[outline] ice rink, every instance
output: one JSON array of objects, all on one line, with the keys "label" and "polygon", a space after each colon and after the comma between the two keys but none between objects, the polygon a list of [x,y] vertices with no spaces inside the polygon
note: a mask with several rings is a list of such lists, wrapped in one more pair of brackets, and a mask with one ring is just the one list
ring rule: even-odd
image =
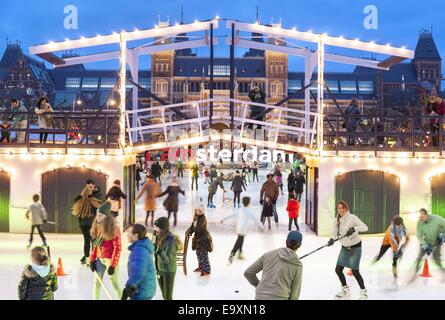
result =
[{"label": "ice rink", "polygon": [[[174,299],[189,299],[193,300],[214,299],[254,299],[254,288],[244,279],[243,272],[251,263],[265,252],[285,245],[287,230],[287,214],[285,207],[287,200],[287,189],[285,185],[284,194],[279,197],[277,208],[280,219],[280,224],[278,229],[273,225],[272,230],[261,232],[255,226],[245,240],[244,249],[245,260],[234,259],[234,263],[228,267],[227,260],[236,238],[235,220],[227,221],[222,225],[218,222],[224,217],[232,213],[232,208],[221,206],[222,192],[219,191],[215,199],[216,209],[207,209],[210,231],[214,240],[214,251],[210,255],[212,274],[204,278],[192,272],[197,266],[196,253],[189,248],[188,265],[189,275],[185,276],[179,267],[175,282]],[[417,239],[412,238],[400,264],[400,277],[398,290],[394,290],[391,269],[391,256],[390,252],[378,263],[372,267],[371,261],[378,251],[381,241],[381,236],[363,236],[363,253],[361,263],[361,271],[368,290],[369,299],[381,299],[385,300],[404,299],[420,300],[425,299],[445,299],[445,284],[441,284],[441,275],[434,263],[430,261],[431,278],[418,278],[414,283],[408,284],[418,247]],[[47,234],[48,242],[51,248],[53,263],[57,263],[57,258],[62,258],[65,271],[69,275],[59,278],[59,289],[55,295],[55,299],[92,299],[93,275],[89,268],[80,264],[83,243],[81,235]],[[303,278],[301,299],[323,299],[331,300],[341,287],[334,270],[340,247],[339,243],[303,259]],[[24,265],[29,263],[29,255],[26,247],[28,236],[15,234],[0,234],[0,282],[3,286],[0,290],[0,299],[17,299],[17,286]],[[180,196],[179,226],[173,230],[183,239],[185,230],[191,222],[192,207],[202,196],[204,203],[207,196],[207,187],[200,178],[199,191],[191,192],[188,178],[182,178],[181,185],[186,191],[186,197]],[[297,254],[302,255],[325,244],[329,238],[318,237],[300,222],[303,235],[303,243]],[[261,174],[260,182],[249,184],[247,191],[241,195],[250,195],[252,199],[252,209],[260,215],[259,192],[265,174]],[[123,288],[127,278],[126,267],[128,253],[126,236],[123,236],[123,250],[120,262],[120,276]],[[347,276],[352,292],[351,299],[358,299],[359,289],[354,278]],[[137,221],[142,222],[144,218],[143,207],[137,204]],[[160,199],[158,203],[157,217],[166,215]],[[111,285],[105,276],[105,284],[111,291]],[[155,299],[162,299],[158,287]],[[226,189],[230,189],[230,183],[225,182]],[[41,244],[37,235],[35,244]],[[102,299],[107,299],[106,295],[102,292]],[[163,190],[168,185],[164,181]]]}]

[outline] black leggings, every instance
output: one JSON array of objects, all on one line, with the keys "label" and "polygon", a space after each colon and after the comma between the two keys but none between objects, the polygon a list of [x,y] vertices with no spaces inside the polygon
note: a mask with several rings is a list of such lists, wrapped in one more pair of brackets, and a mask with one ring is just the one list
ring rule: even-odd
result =
[{"label": "black leggings", "polygon": [[34,229],[37,229],[38,232],[40,237],[44,243],[46,240],[46,239],[41,229],[41,225],[32,225],[31,230],[29,241],[31,244],[33,240]]},{"label": "black leggings", "polygon": [[196,190],[198,190],[198,176],[194,177],[192,177],[191,191],[192,189],[193,191],[193,186],[195,183],[196,187]]},{"label": "black leggings", "polygon": [[90,232],[91,226],[80,226],[80,228],[82,232],[84,240],[84,245],[83,249],[84,255],[85,257],[89,257],[90,253],[91,243],[92,240]]},{"label": "black leggings", "polygon": [[146,211],[145,227],[146,226],[148,226],[148,219],[151,214],[151,225],[153,228],[154,218],[154,211]]},{"label": "black leggings", "polygon": [[235,255],[238,250],[239,250],[240,253],[242,253],[242,249],[245,235],[238,235],[238,237],[231,252],[233,256],[234,255]]},{"label": "black leggings", "polygon": [[297,222],[297,218],[289,218],[289,226],[288,230],[290,231],[292,226],[292,222],[294,222],[295,225],[298,231],[299,231],[299,227]]},{"label": "black leggings", "polygon": [[177,211],[168,211],[168,219],[170,219],[171,215],[172,212],[173,214],[174,222],[173,224],[175,228],[177,224]]},{"label": "black leggings", "polygon": [[[375,260],[377,261],[381,259],[386,252],[391,246],[389,245],[381,245],[379,253]],[[398,258],[395,258],[393,255],[393,261],[392,266],[397,266],[397,262]]]},{"label": "black leggings", "polygon": [[40,139],[40,143],[45,143],[47,142],[48,134],[47,132],[43,132],[39,134]]},{"label": "black leggings", "polygon": [[255,179],[255,176],[258,183],[259,182],[258,175],[258,171],[256,170],[254,170],[253,173],[252,183]]},{"label": "black leggings", "polygon": [[213,190],[210,190],[208,194],[208,204],[213,203],[213,197],[215,193]]},{"label": "black leggings", "polygon": [[[342,266],[337,265],[335,269],[335,271],[338,276],[341,283],[343,287],[347,286],[346,279],[344,273],[343,274],[344,267]],[[361,289],[365,289],[365,287],[363,279],[359,271],[360,270],[352,270],[352,274],[353,274]]]},{"label": "black leggings", "polygon": [[240,202],[240,199],[241,191],[234,191],[234,197],[233,201],[234,205],[236,202],[239,206]]}]

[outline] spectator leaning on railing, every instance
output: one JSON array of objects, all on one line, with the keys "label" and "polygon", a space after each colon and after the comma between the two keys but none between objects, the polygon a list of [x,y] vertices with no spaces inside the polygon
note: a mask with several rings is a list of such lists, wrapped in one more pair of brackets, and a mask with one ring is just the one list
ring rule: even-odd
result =
[{"label": "spectator leaning on railing", "polygon": [[429,97],[425,111],[426,115],[435,116],[438,118],[430,118],[430,125],[432,138],[433,146],[438,146],[439,137],[437,136],[439,132],[440,128],[440,121],[438,116],[442,117],[445,113],[445,102],[442,98],[438,96],[433,95]]},{"label": "spectator leaning on railing", "polygon": [[[15,98],[11,100],[11,105],[14,113],[15,112],[16,113],[13,118],[14,118],[13,123],[13,128],[18,129],[26,129],[28,122],[27,124],[28,119],[27,114],[27,110],[23,102]],[[17,143],[25,143],[26,132],[24,131],[20,131],[16,133],[17,137]]]}]

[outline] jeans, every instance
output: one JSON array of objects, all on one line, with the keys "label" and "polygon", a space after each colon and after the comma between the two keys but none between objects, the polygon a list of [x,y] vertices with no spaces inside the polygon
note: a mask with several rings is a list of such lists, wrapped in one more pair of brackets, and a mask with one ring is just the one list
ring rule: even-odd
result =
[{"label": "jeans", "polygon": [[237,239],[233,248],[231,252],[233,256],[234,255],[235,255],[237,251],[242,252],[242,249],[244,241],[244,235],[238,235]]},{"label": "jeans", "polygon": [[89,257],[90,253],[91,244],[92,242],[92,238],[90,232],[91,226],[80,226],[81,231],[82,231],[84,242],[83,250],[84,254],[85,257]]},{"label": "jeans", "polygon": [[208,205],[212,203],[213,203],[213,197],[216,192],[212,189],[210,191],[209,189],[208,198]]},{"label": "jeans", "polygon": [[[97,273],[99,278],[103,280],[104,275],[111,263],[111,259],[99,258],[95,261]],[[116,266],[115,271],[113,275],[109,276],[110,281],[115,292],[117,298],[120,299],[122,294],[122,290],[119,283],[119,268],[120,267]],[[94,300],[100,300],[100,295],[101,285],[95,276],[94,278],[93,289],[93,294]]]},{"label": "jeans", "polygon": [[48,136],[48,132],[43,132],[45,133],[40,133],[39,136],[40,143],[44,143],[44,145],[47,141]]},{"label": "jeans", "polygon": [[33,241],[34,228],[35,230],[36,228],[38,232],[40,237],[45,244],[46,240],[46,239],[41,229],[41,225],[32,225],[31,227],[31,231],[29,241],[31,244]]},{"label": "jeans", "polygon": [[253,175],[252,182],[256,181],[255,180],[255,176],[258,183],[259,182],[258,175],[258,171],[257,170],[253,170]]},{"label": "jeans", "polygon": [[[443,266],[442,267],[441,256],[441,245],[435,246],[432,252],[433,259],[434,261],[441,270],[443,273],[445,270]],[[423,258],[425,255],[426,254],[422,247],[419,250],[418,256],[415,262],[415,266],[416,274],[420,269],[420,265],[422,262]]]}]

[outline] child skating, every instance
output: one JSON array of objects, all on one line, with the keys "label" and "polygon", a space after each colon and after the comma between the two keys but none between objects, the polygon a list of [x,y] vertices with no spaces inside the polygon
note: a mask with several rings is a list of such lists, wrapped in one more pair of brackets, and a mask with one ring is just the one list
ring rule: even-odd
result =
[{"label": "child skating", "polygon": [[297,231],[299,231],[299,227],[297,222],[299,215],[300,205],[299,201],[295,199],[295,197],[293,193],[289,193],[289,197],[287,206],[286,210],[288,211],[289,222],[288,231],[291,231],[292,225],[292,223],[294,223],[296,227]]},{"label": "child skating", "polygon": [[250,224],[256,224],[264,232],[264,227],[261,223],[255,216],[252,211],[249,207],[250,203],[250,197],[243,197],[242,199],[243,207],[239,210],[237,210],[232,214],[226,217],[220,221],[222,223],[227,220],[232,218],[237,217],[237,223],[236,227],[237,239],[231,252],[228,261],[229,265],[233,263],[233,259],[238,251],[238,257],[240,260],[244,260],[243,251],[243,247],[244,239],[248,232]]},{"label": "child skating", "polygon": [[31,230],[29,240],[28,248],[32,246],[34,230],[36,228],[43,243],[43,246],[47,246],[46,239],[42,231],[42,226],[47,220],[47,213],[45,208],[40,202],[40,197],[37,193],[33,197],[33,203],[30,207],[26,213],[26,217],[31,220],[31,225],[32,223]]}]

